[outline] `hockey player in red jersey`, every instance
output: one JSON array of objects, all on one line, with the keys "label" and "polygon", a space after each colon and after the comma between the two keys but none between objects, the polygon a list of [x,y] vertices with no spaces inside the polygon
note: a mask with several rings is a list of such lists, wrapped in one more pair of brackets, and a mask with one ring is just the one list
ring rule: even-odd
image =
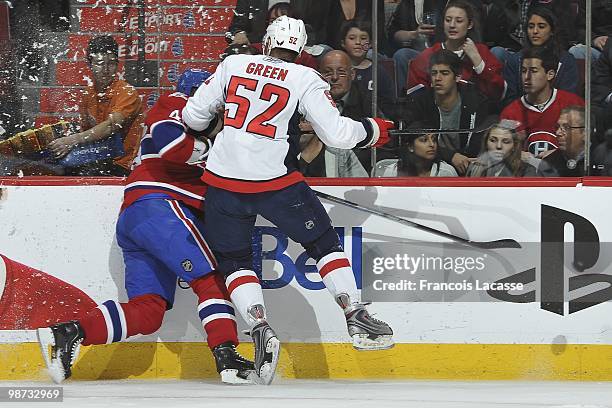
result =
[{"label": "hockey player in red jersey", "polygon": [[330,86],[316,71],[293,63],[307,42],[303,21],[282,15],[269,25],[263,44],[265,55],[229,55],[218,67],[216,73],[201,86],[183,110],[183,119],[190,128],[202,131],[213,125],[218,108],[225,109],[224,127],[217,137],[210,153],[203,179],[209,186],[206,199],[206,229],[215,232],[209,238],[232,300],[239,312],[250,326],[255,349],[255,367],[262,383],[270,384],[273,379],[280,351],[280,342],[267,322],[262,289],[253,267],[251,238],[257,215],[261,215],[276,225],[292,239],[301,244],[316,262],[321,278],[345,314],[349,334],[357,349],[383,349],[393,347],[392,330],[386,323],[370,317],[360,298],[351,266],[324,208],[297,169],[299,115],[303,115],[324,143],[337,148],[369,147],[383,145],[388,139],[388,130],[393,124],[378,118],[364,118],[360,123],[340,115],[329,92]]},{"label": "hockey player in red jersey", "polygon": [[569,106],[584,106],[584,101],[581,97],[569,92],[554,88],[553,83],[558,65],[558,59],[549,51],[539,48],[532,48],[524,51],[521,70],[525,95],[508,105],[501,113],[501,119],[510,119],[520,123],[518,130],[525,132],[526,138],[524,146],[526,150],[535,156],[549,150],[553,150],[557,148],[556,126],[561,110]]},{"label": "hockey player in red jersey", "polygon": [[176,93],[161,97],[147,115],[145,133],[141,141],[140,149],[124,191],[124,201],[117,223],[116,233],[117,241],[123,252],[125,267],[125,284],[129,301],[123,304],[110,299],[89,312],[84,318],[38,330],[38,336],[49,371],[54,381],[58,383],[69,377],[81,343],[85,345],[110,343],[120,341],[137,334],[151,334],[159,329],[166,310],[172,308],[175,293],[177,277],[188,283],[198,298],[197,310],[223,382],[232,383],[249,383],[254,369],[253,363],[241,357],[234,348],[238,343],[234,309],[226,290],[222,276],[216,272],[216,261],[205,239],[199,213],[202,208],[206,187],[201,180],[203,170],[201,166],[208,152],[209,142],[194,137],[186,130],[181,120],[181,112],[192,90],[197,88],[210,74],[199,70],[188,70],[180,78]]}]

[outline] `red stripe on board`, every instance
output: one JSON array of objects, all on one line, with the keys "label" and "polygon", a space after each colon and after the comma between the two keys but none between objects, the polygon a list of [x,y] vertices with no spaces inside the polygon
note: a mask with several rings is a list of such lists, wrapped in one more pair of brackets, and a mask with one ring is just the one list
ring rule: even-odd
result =
[{"label": "red stripe on board", "polygon": [[582,182],[582,178],[575,177],[559,178],[542,178],[538,177],[526,178],[468,178],[446,177],[399,177],[395,178],[308,178],[307,181],[310,186],[375,186],[398,187],[575,187]]},{"label": "red stripe on board", "polygon": [[[576,178],[506,178],[502,181],[498,179],[475,179],[463,180],[455,178],[441,178],[377,178],[373,179],[363,178],[311,178],[305,179],[310,186],[350,186],[411,187],[546,187],[575,187],[581,183],[585,186],[612,186],[612,178],[598,178],[592,177]],[[44,176],[27,176],[25,177],[0,177],[0,185],[37,186],[67,186],[90,185],[125,185],[125,178],[119,177],[66,177]],[[226,183],[227,179],[219,178],[219,185]],[[58,121],[53,118],[53,122]]]},{"label": "red stripe on board", "polygon": [[348,260],[349,259],[343,258],[341,259],[337,259],[329,262],[324,265],[319,272],[320,276],[323,278],[328,274],[334,271],[335,270],[345,267],[349,267],[350,269],[350,264]]},{"label": "red stripe on board", "polygon": [[26,176],[24,177],[0,177],[0,186],[77,186],[100,185],[114,185],[121,186],[125,185],[126,177],[67,177],[45,176]]},{"label": "red stripe on board", "polygon": [[260,284],[258,279],[256,276],[249,275],[245,276],[244,276],[234,279],[231,283],[227,288],[230,295],[231,295],[234,290],[239,286],[249,283],[255,283],[259,285]]},{"label": "red stripe on board", "polygon": [[611,187],[612,185],[612,178],[608,177],[587,177],[583,178],[583,186],[609,187]]}]

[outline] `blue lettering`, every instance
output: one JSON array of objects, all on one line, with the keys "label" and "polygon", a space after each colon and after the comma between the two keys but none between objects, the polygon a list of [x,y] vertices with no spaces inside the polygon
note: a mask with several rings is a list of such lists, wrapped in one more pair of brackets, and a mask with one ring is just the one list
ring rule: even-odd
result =
[{"label": "blue lettering", "polygon": [[[289,284],[295,275],[297,283],[304,288],[310,290],[318,290],[325,289],[325,285],[318,277],[314,280],[309,279],[307,274],[318,273],[314,260],[304,251],[298,255],[295,262],[286,254],[289,242],[289,238],[276,227],[261,227],[257,226],[254,230],[253,237],[253,261],[254,269],[260,280],[264,289],[276,289],[281,288]],[[351,227],[351,239],[352,249],[349,255],[358,289],[362,287],[362,227]],[[264,260],[278,261],[283,269],[280,278],[266,280],[262,278],[263,264]],[[276,242],[276,247],[268,251],[263,250],[263,235],[272,236]],[[341,244],[344,248],[346,236],[344,227],[336,227],[335,229],[338,234]]]}]

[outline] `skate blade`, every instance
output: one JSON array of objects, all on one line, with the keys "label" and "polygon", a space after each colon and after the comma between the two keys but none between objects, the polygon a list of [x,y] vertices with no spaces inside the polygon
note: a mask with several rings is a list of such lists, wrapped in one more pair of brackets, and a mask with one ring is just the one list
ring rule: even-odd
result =
[{"label": "skate blade", "polygon": [[56,384],[60,384],[65,378],[65,373],[63,367],[59,358],[52,359],[51,355],[50,348],[55,346],[55,339],[52,330],[48,328],[37,329],[37,336],[41,350],[48,372],[52,379]]},{"label": "skate blade", "polygon": [[356,334],[352,336],[353,340],[353,347],[357,350],[364,351],[385,350],[394,347],[394,343],[391,335],[381,335],[374,339],[369,338],[367,334]]},{"label": "skate blade", "polygon": [[258,379],[258,383],[264,385],[270,385],[274,378],[280,354],[280,342],[277,337],[273,337],[268,340],[266,347],[266,353],[272,353],[272,361],[269,363],[265,363],[260,367]]},{"label": "skate blade", "polygon": [[256,375],[254,370],[250,370],[244,373],[248,373],[245,379],[238,375],[239,371],[236,369],[227,369],[221,371],[220,376],[221,374],[221,381],[226,384],[235,385],[254,384],[258,383],[255,381]]}]

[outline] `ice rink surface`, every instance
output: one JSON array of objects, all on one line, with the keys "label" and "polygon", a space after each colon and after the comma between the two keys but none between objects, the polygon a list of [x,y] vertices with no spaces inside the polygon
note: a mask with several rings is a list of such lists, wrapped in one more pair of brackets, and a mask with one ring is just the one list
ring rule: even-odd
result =
[{"label": "ice rink surface", "polygon": [[[35,407],[56,406],[64,408],[81,407],[123,407],[172,408],[176,407],[223,408],[252,407],[283,408],[320,408],[324,407],[377,408],[387,407],[420,408],[595,408],[612,407],[612,383],[550,382],[467,382],[445,381],[375,381],[299,380],[277,380],[270,386],[227,386],[211,381],[158,381],[123,380],[119,381],[69,381],[63,384],[64,403],[20,403],[14,407]],[[0,382],[0,386],[50,386],[50,383],[32,382]]]}]

